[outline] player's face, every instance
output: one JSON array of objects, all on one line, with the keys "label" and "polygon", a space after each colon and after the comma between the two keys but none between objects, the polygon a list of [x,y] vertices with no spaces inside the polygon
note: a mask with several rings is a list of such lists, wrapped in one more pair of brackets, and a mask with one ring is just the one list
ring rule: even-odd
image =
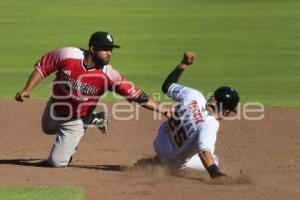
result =
[{"label": "player's face", "polygon": [[97,66],[101,65],[99,66],[107,65],[109,63],[112,53],[112,48],[110,47],[103,47],[99,48],[95,48],[92,55],[93,61],[96,65]]},{"label": "player's face", "polygon": [[230,110],[222,109],[221,111],[216,114],[216,118],[219,120],[220,120],[230,115],[231,111]]},{"label": "player's face", "polygon": [[230,116],[228,115],[232,112],[229,110],[223,109],[222,114],[224,117]]}]

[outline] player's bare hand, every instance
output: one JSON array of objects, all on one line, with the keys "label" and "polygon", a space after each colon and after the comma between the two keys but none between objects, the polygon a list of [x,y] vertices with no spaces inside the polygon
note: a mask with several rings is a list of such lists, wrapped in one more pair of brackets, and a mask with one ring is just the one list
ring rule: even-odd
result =
[{"label": "player's bare hand", "polygon": [[30,98],[30,94],[28,92],[24,91],[19,91],[21,92],[17,92],[15,96],[15,100],[18,101],[23,102],[24,100],[24,98]]},{"label": "player's bare hand", "polygon": [[189,52],[185,52],[183,56],[183,58],[180,63],[180,67],[184,69],[188,67],[187,66],[192,64],[195,58],[195,53],[191,51],[187,51]]},{"label": "player's bare hand", "polygon": [[173,116],[175,112],[175,106],[173,105],[164,105],[163,107],[164,113],[163,111],[164,116],[168,119],[171,119]]},{"label": "player's bare hand", "polygon": [[171,119],[173,115],[172,111],[170,110],[168,110],[164,112],[164,114],[167,119]]}]

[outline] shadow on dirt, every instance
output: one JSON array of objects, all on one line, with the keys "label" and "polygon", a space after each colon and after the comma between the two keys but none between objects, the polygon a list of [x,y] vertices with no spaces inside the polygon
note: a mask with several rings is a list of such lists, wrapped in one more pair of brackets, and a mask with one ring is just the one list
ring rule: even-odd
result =
[{"label": "shadow on dirt", "polygon": [[69,165],[68,167],[76,168],[87,169],[97,170],[110,171],[115,171],[120,172],[124,171],[129,168],[127,166],[117,165]]},{"label": "shadow on dirt", "polygon": [[18,165],[22,166],[39,167],[50,167],[48,163],[47,164],[46,160],[38,159],[7,159],[5,160],[0,160],[0,165]]},{"label": "shadow on dirt", "polygon": [[[15,165],[32,167],[36,167],[53,168],[53,167],[48,164],[46,160],[40,159],[7,159],[5,160],[0,160],[0,165]],[[97,170],[112,171],[123,171],[129,168],[127,166],[117,165],[69,165],[68,167],[74,168],[89,169]]]},{"label": "shadow on dirt", "polygon": [[120,172],[133,170],[139,168],[147,167],[156,166],[160,164],[160,162],[158,158],[154,157],[155,158],[149,158],[138,160],[134,165],[134,166],[115,165],[70,165],[67,167],[86,169],[100,170],[107,171],[118,171]]},{"label": "shadow on dirt", "polygon": [[[146,167],[157,166],[161,163],[157,157],[152,157],[154,158],[139,159],[134,165],[134,166],[116,165],[77,165],[71,164],[67,167],[86,169],[100,170],[109,171],[122,171]],[[47,167],[52,168],[47,162],[47,161],[43,159],[39,159],[33,158],[35,159],[6,159],[0,160],[0,165],[16,165],[34,167]]]},{"label": "shadow on dirt", "polygon": [[[140,168],[148,166],[155,166],[160,164],[159,158],[155,157],[154,158],[150,158],[142,159],[138,160],[132,167],[121,165],[77,165],[71,164],[67,167],[77,168],[90,169],[98,170],[111,171],[123,171],[135,168]],[[46,160],[33,158],[34,159],[6,159],[0,160],[0,165],[16,165],[34,167],[51,167],[47,162]]]}]

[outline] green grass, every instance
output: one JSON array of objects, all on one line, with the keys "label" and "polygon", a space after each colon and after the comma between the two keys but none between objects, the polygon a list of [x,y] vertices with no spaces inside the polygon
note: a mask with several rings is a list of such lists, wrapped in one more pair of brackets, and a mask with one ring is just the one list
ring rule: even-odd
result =
[{"label": "green grass", "polygon": [[[300,58],[299,54],[300,46],[300,2],[296,0],[156,0],[147,1],[133,0],[119,0],[109,1],[93,0],[89,1],[81,0],[71,0],[44,2],[37,0],[11,1],[0,1],[0,58],[1,62],[0,81],[0,96],[14,96],[15,92],[22,88],[28,75],[32,70],[32,66],[41,55],[47,51],[57,47],[70,46],[87,47],[87,42],[91,33],[100,30],[105,30],[112,33],[116,41],[123,48],[114,50],[112,65],[138,86],[149,93],[159,92],[161,84],[168,73],[177,64],[184,50],[194,50],[197,54],[197,59],[181,78],[180,82],[199,89],[205,93],[211,92],[220,85],[229,85],[236,88],[240,93],[242,102],[258,101],[270,106],[300,106]],[[37,87],[32,96],[38,98],[47,98],[49,91],[50,77]]]},{"label": "green grass", "polygon": [[84,193],[81,188],[75,187],[27,187],[29,186],[23,187],[18,187],[14,186],[16,187],[0,187],[0,199],[3,200],[26,200],[24,199],[31,200],[83,200],[84,198]]}]

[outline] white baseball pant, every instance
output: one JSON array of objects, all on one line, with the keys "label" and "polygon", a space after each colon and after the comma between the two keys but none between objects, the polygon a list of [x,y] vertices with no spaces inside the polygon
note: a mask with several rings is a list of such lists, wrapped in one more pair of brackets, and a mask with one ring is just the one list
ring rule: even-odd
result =
[{"label": "white baseball pant", "polygon": [[[168,136],[168,132],[167,134],[166,131],[168,126],[168,122],[164,122],[160,127],[156,138],[153,143],[156,153],[160,159],[163,164],[165,164],[174,169],[174,168],[180,170],[193,170],[206,171],[206,170],[197,152],[196,154],[191,154],[191,156],[183,158],[182,157],[178,158],[174,157],[175,151]],[[214,154],[213,155],[214,161],[217,166],[219,165],[219,161],[218,157]],[[194,152],[193,148],[190,150]]]}]

